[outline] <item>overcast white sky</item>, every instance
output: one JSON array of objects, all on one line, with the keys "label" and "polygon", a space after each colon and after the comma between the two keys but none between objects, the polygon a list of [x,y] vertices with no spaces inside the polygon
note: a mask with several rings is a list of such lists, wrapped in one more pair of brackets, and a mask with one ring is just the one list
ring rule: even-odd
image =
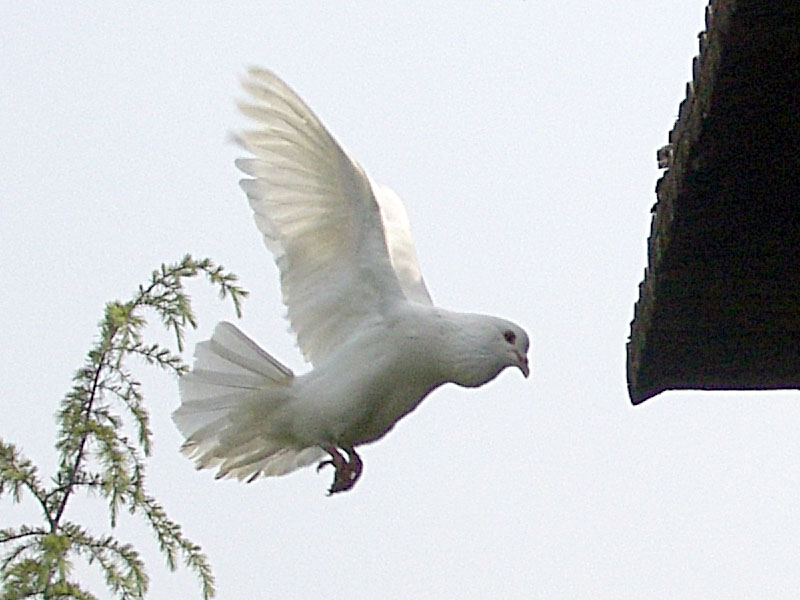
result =
[{"label": "overcast white sky", "polygon": [[[216,481],[177,453],[181,440],[168,415],[179,405],[175,380],[144,373],[155,437],[149,489],[207,552],[217,575],[219,598],[555,598],[794,597],[800,585],[800,458],[797,436],[800,414],[797,393],[667,393],[633,409],[626,394],[625,344],[643,270],[657,177],[655,154],[674,122],[702,30],[705,1],[528,2],[322,2],[182,3],[1,3],[0,8],[0,245],[4,280],[0,303],[0,434],[50,470],[54,462],[54,411],[91,342],[106,300],[127,299],[155,266],[188,253],[212,257],[240,275],[252,295],[239,326],[296,371],[304,368],[283,316],[276,271],[251,218],[233,163],[238,151],[225,137],[244,122],[235,112],[239,76],[249,63],[273,68],[294,87],[375,179],[392,187],[405,200],[427,284],[438,305],[505,316],[525,326],[532,336],[530,380],[511,370],[481,389],[440,388],[383,440],[364,448],[365,473],[353,492],[327,498],[331,474],[309,470],[248,485]],[[167,572],[146,529],[126,521],[118,533],[147,552],[152,599],[200,597],[192,574]],[[188,350],[233,311],[204,286],[192,286],[201,325]],[[37,513],[2,502],[0,525]]]}]

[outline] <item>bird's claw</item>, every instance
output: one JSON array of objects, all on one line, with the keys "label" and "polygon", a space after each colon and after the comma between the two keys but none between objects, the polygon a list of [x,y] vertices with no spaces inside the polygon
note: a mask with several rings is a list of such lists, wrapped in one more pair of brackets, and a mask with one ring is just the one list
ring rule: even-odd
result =
[{"label": "bird's claw", "polygon": [[358,477],[358,472],[352,471],[349,467],[345,469],[337,470],[332,484],[328,491],[328,496],[351,489],[355,484]]},{"label": "bird's claw", "polygon": [[331,455],[331,459],[320,462],[317,466],[317,472],[327,465],[331,465],[336,469],[333,482],[328,491],[328,496],[341,492],[349,490],[353,487],[360,476],[363,464],[361,460],[352,447],[344,448],[349,460],[347,460],[338,451],[335,447],[329,447],[324,449]]}]

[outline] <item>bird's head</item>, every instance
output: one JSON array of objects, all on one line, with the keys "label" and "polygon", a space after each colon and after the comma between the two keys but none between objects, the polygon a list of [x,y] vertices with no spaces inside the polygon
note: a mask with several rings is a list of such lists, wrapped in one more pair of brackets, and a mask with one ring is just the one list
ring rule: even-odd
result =
[{"label": "bird's head", "polygon": [[507,320],[481,315],[463,315],[467,318],[464,323],[470,347],[460,366],[458,375],[454,380],[457,384],[467,387],[477,387],[493,379],[507,367],[517,367],[527,379],[530,373],[527,354],[529,347],[529,339],[527,333],[519,326]]},{"label": "bird's head", "polygon": [[506,321],[502,327],[502,336],[505,343],[503,347],[507,362],[505,366],[517,366],[523,374],[526,379],[530,373],[527,353],[529,349],[529,339],[527,333],[520,327],[513,323]]}]

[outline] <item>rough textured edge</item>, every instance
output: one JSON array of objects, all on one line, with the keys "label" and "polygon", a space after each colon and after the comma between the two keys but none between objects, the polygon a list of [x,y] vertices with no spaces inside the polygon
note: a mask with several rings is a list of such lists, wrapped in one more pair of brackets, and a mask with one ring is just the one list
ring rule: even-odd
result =
[{"label": "rough textured edge", "polygon": [[686,85],[686,97],[681,103],[676,123],[669,135],[669,144],[658,158],[665,162],[668,169],[656,185],[657,197],[648,245],[648,265],[645,269],[644,278],[639,287],[639,299],[635,305],[630,337],[627,347],[627,374],[629,395],[633,404],[638,404],[666,389],[645,381],[640,381],[639,376],[647,347],[647,336],[651,327],[658,285],[657,275],[662,258],[671,243],[676,201],[685,190],[687,175],[699,168],[694,150],[702,132],[703,121],[708,114],[716,82],[716,76],[724,49],[725,34],[730,28],[731,19],[737,8],[738,0],[712,0],[705,10],[706,31],[699,35],[699,55],[693,60],[693,81]]}]

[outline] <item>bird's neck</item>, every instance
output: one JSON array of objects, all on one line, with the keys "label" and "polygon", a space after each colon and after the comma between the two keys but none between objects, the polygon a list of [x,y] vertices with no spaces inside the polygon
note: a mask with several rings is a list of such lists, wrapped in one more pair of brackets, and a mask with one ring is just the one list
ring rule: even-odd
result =
[{"label": "bird's neck", "polygon": [[431,373],[432,389],[444,383],[450,382],[467,387],[475,387],[481,385],[496,375],[497,371],[491,356],[484,351],[485,324],[482,315],[454,312],[435,307],[424,308],[424,316],[420,319],[421,327],[421,352],[424,357],[421,364],[430,365]]}]

